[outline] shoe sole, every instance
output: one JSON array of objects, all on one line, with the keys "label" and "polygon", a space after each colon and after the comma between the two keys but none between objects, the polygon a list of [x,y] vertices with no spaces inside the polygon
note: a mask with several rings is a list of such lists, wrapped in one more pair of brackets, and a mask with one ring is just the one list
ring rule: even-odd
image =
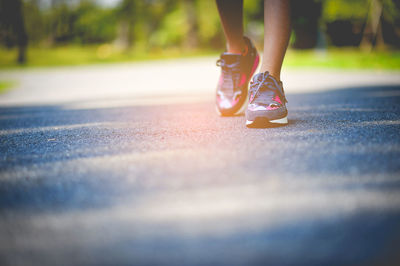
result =
[{"label": "shoe sole", "polygon": [[[228,116],[236,116],[242,115],[244,114],[248,104],[248,97],[246,97],[246,99],[242,106],[238,111],[231,115]],[[222,115],[217,106],[216,107],[216,111],[219,116],[226,116],[228,115]]]},{"label": "shoe sole", "polygon": [[265,119],[267,118],[261,117],[257,117],[254,121],[248,120],[246,120],[246,126],[251,126],[264,127],[270,125],[284,125],[288,124],[288,121],[287,116],[285,117],[280,119],[270,120]]}]

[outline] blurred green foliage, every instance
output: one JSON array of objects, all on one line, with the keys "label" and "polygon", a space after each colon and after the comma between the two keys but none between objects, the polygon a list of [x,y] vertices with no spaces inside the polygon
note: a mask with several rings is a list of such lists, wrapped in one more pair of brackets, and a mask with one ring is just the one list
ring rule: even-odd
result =
[{"label": "blurred green foliage", "polygon": [[[98,0],[0,0],[0,7],[6,7],[0,11],[0,44],[9,48],[21,46],[20,51],[25,49],[18,42],[18,31],[8,25],[18,22],[11,15],[7,21],[1,16],[1,12],[7,12],[7,6],[12,2],[22,2],[22,22],[29,40],[29,46],[36,51],[68,45],[72,47],[79,45],[92,47],[107,44],[113,45],[112,49],[129,53],[147,53],[162,54],[163,50],[194,51],[208,50],[220,51],[224,49],[225,42],[214,0],[116,0],[114,5],[100,5]],[[377,33],[371,33],[369,21],[372,1],[382,2],[383,12],[380,18],[382,27],[380,39],[391,49],[400,47],[400,23],[399,0],[296,0],[292,0],[292,18],[293,30],[292,47],[301,49],[319,47],[325,48],[333,45],[342,46],[359,46],[364,39],[375,45],[377,38]],[[263,38],[263,0],[244,0],[245,32],[261,47]],[[103,59],[109,54],[103,45]],[[97,50],[92,54],[98,54]]]},{"label": "blurred green foliage", "polygon": [[[214,0],[125,0],[115,1],[115,5],[103,6],[94,0],[23,0],[23,16],[29,39],[31,45],[52,45],[72,43],[77,44],[90,44],[109,43],[115,41],[126,47],[137,45],[150,49],[170,47],[203,48],[223,48],[224,40]],[[366,22],[371,0],[304,0],[300,1],[292,0],[294,6],[293,15],[294,28],[309,21],[320,21],[320,24],[329,23],[339,20],[356,21]],[[262,38],[263,17],[263,0],[244,1],[244,15],[246,29],[253,38],[258,39]],[[400,13],[398,9],[398,0],[377,0],[382,2],[384,7],[384,19],[394,24],[397,31],[400,24]],[[0,33],[0,41],[4,44],[4,39]],[[17,0],[0,0],[0,4],[4,2]],[[310,11],[322,7],[322,11]],[[2,27],[0,17],[0,32]],[[304,26],[311,28],[308,24]]]},{"label": "blurred green foliage", "polygon": [[326,51],[310,50],[296,50],[292,49],[288,51],[284,63],[284,67],[320,68],[345,69],[369,69],[380,70],[385,69],[400,70],[400,51],[386,51],[364,52],[354,48],[330,48]]},{"label": "blurred green foliage", "polygon": [[[324,0],[324,7],[322,17],[325,22],[332,22],[336,20],[360,20],[364,21],[367,17],[370,5],[370,1],[366,0]],[[383,5],[384,18],[389,21],[393,23],[399,23],[400,17],[400,13],[398,9],[399,1],[385,0],[379,0]]]},{"label": "blurred green foliage", "polygon": [[11,89],[11,88],[15,86],[15,82],[11,81],[0,81],[0,94],[4,93]]},{"label": "blurred green foliage", "polygon": [[90,2],[84,2],[84,4],[80,5],[75,14],[76,18],[74,27],[75,31],[74,36],[78,42],[85,43],[99,43],[112,41],[116,36],[115,27],[117,20],[112,10],[102,9]]},{"label": "blurred green foliage", "polygon": [[325,0],[323,11],[323,19],[327,22],[331,22],[337,20],[349,20],[347,19],[355,20],[359,19],[363,20],[366,19],[368,12],[368,7],[369,1],[363,0],[350,0],[352,1],[344,0]]},{"label": "blurred green foliage", "polygon": [[[155,60],[182,57],[212,56],[215,59],[218,55],[216,51],[210,50],[183,51],[180,49],[170,49],[160,50],[149,53],[135,49],[127,51],[119,50],[108,44],[79,46],[78,45],[58,46],[51,49],[36,47],[30,47],[28,53],[30,56],[28,61],[24,67],[49,67],[71,65],[80,65],[91,64]],[[354,48],[330,48],[326,51],[310,50],[296,50],[292,49],[288,51],[284,63],[284,67],[297,67],[349,69],[391,69],[400,70],[400,51],[377,51],[372,53],[360,51]],[[17,51],[0,48],[0,69],[6,69],[20,67],[15,61]],[[3,89],[9,88],[13,84],[3,82]]]},{"label": "blurred green foliage", "polygon": [[109,44],[102,44],[100,45],[71,45],[55,46],[50,49],[43,47],[29,47],[28,51],[29,59],[25,65],[21,66],[15,62],[15,58],[17,55],[17,50],[13,49],[0,48],[0,69],[28,67],[50,67],[72,65],[70,66],[80,65],[106,63],[125,62],[165,59],[183,57],[194,57],[211,55],[215,55],[215,51],[207,50],[193,50],[183,51],[180,49],[162,49],[149,53],[138,48],[132,48],[128,50],[121,50]]}]

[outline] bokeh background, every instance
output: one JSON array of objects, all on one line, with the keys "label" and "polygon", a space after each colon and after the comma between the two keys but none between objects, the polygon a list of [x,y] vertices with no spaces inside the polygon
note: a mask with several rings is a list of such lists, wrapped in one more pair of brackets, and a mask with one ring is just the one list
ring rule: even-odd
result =
[{"label": "bokeh background", "polygon": [[[0,0],[0,68],[24,66],[48,66],[127,61],[216,54],[223,51],[225,43],[214,0]],[[285,64],[289,66],[371,68],[400,69],[400,0],[304,0],[292,2],[292,12],[293,30],[289,52]],[[263,0],[258,0],[244,1],[245,23],[245,33],[254,39],[260,48],[263,37]]]}]

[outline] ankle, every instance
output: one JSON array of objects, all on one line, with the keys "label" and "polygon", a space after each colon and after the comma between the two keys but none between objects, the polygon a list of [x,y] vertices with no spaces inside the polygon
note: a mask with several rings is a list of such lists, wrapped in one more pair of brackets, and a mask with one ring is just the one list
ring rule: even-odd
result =
[{"label": "ankle", "polygon": [[277,81],[281,81],[280,72],[281,71],[276,71],[269,69],[271,68],[265,67],[262,66],[259,71],[260,73],[264,73],[268,71],[270,75],[276,79]]},{"label": "ankle", "polygon": [[230,53],[238,54],[242,54],[244,53],[246,48],[246,45],[243,39],[242,41],[234,44],[227,44],[227,52]]}]

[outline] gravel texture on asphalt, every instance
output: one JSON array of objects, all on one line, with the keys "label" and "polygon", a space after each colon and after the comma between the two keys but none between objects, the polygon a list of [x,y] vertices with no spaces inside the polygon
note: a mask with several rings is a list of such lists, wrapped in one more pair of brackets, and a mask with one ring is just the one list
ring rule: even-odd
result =
[{"label": "gravel texture on asphalt", "polygon": [[168,103],[91,108],[66,103],[55,105],[16,105],[0,106],[0,265],[285,265],[289,264],[318,265],[399,263],[400,225],[400,86],[352,87],[326,91],[288,95],[289,125],[284,127],[256,129],[245,128],[245,117],[217,117],[212,99],[195,102]]}]

